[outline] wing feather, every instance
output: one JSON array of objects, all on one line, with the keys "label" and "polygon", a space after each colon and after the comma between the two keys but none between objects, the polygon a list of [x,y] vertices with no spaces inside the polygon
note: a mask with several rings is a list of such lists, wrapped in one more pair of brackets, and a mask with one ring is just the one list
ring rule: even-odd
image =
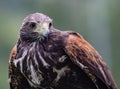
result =
[{"label": "wing feather", "polygon": [[17,50],[16,44],[12,49],[10,54],[9,61],[9,70],[8,71],[9,75],[9,79],[10,89],[31,89],[25,77],[23,76],[18,68],[16,68],[13,62],[15,58]]},{"label": "wing feather", "polygon": [[92,75],[91,74],[96,76],[98,78],[108,87],[113,87],[111,88],[107,88],[110,89],[117,89],[117,87],[113,79],[110,71],[106,64],[102,59],[102,58],[96,50],[85,40],[84,39],[84,38],[77,33],[69,33],[69,37],[67,39],[67,43],[65,49],[66,52],[73,62],[74,63],[80,67],[89,77],[94,80],[91,76],[88,75]]}]

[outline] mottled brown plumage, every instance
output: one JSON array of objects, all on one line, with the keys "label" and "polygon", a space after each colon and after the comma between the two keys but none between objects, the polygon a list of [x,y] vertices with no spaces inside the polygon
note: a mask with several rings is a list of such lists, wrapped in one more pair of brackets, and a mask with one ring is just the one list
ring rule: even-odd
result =
[{"label": "mottled brown plumage", "polygon": [[[65,49],[70,57],[71,57],[71,60],[77,65],[89,76],[96,86],[100,88],[101,89],[116,89],[116,85],[113,79],[110,71],[106,64],[102,59],[102,58],[96,50],[86,41],[79,35],[75,33],[74,34],[70,34],[68,39],[67,40],[67,44]],[[105,83],[101,85],[100,82]],[[104,86],[102,85],[107,84]]]},{"label": "mottled brown plumage", "polygon": [[52,21],[48,16],[38,13],[28,15],[25,19],[20,30],[20,35],[19,39],[17,43],[14,47],[10,55],[9,66],[9,74],[10,88],[13,89],[117,89],[117,87],[112,77],[111,73],[106,64],[102,59],[102,58],[96,50],[79,34],[75,32],[63,31],[58,30],[53,27],[52,25]]}]

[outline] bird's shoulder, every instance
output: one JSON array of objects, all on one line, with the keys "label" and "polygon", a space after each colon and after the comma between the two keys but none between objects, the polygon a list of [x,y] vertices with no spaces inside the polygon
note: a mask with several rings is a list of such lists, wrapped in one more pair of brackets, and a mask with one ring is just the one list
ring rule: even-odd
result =
[{"label": "bird's shoulder", "polygon": [[17,50],[17,45],[15,44],[12,49],[9,56],[9,61],[13,60],[15,57]]},{"label": "bird's shoulder", "polygon": [[65,50],[67,54],[68,54],[70,58],[73,62],[75,64],[81,68],[91,79],[94,83],[98,83],[98,81],[100,81],[108,87],[112,87],[113,89],[117,89],[116,86],[116,85],[113,78],[111,73],[106,63],[105,63],[100,55],[91,44],[84,39],[79,33],[73,32],[68,32],[69,34],[67,40],[66,38],[66,43]]}]

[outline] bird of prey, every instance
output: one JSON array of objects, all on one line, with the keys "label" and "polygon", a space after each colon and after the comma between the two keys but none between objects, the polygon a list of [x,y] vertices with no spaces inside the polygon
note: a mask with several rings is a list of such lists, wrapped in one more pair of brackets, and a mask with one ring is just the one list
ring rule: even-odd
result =
[{"label": "bird of prey", "polygon": [[34,13],[29,15],[24,19],[24,20],[20,29],[19,33],[19,37],[18,41],[11,51],[9,62],[9,77],[10,89],[117,89],[116,83],[115,82],[109,69],[104,61],[97,51],[91,46],[91,44],[86,41],[79,33],[70,31],[61,31],[55,28],[54,27],[51,18],[41,13]]}]

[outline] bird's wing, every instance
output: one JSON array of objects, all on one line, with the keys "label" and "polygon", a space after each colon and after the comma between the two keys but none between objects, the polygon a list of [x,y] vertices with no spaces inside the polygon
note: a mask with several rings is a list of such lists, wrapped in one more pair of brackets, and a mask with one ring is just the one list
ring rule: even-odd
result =
[{"label": "bird's wing", "polygon": [[9,59],[10,61],[15,58],[16,53],[17,49],[16,45],[12,48]]},{"label": "bird's wing", "polygon": [[92,80],[95,84],[96,80],[97,82],[96,78],[100,79],[107,87],[113,87],[111,88],[107,88],[110,89],[117,89],[116,86],[116,85],[112,77],[111,73],[106,64],[102,59],[102,58],[96,50],[81,36],[80,35],[80,34],[72,32],[70,33],[69,34],[69,35],[67,39],[67,44],[66,42],[65,50],[68,55],[74,64],[78,65]]},{"label": "bird's wing", "polygon": [[[9,71],[8,69],[9,79],[10,89],[26,89],[30,89],[30,86],[28,86],[28,83],[24,76],[21,74],[20,70],[16,68],[13,62],[15,58],[17,50],[16,44],[12,49],[10,54],[9,61]],[[26,88],[26,87],[27,87],[28,88]]]}]

